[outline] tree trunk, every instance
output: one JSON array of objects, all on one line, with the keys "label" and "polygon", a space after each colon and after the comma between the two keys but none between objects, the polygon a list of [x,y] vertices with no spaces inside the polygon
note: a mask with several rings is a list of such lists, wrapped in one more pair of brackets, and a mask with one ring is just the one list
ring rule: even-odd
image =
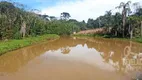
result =
[{"label": "tree trunk", "polygon": [[125,36],[125,32],[126,20],[126,14],[127,14],[126,10],[126,6],[123,7],[122,15],[123,17],[122,16],[123,22],[123,30],[122,28],[123,34],[122,32],[123,39]]},{"label": "tree trunk", "polygon": [[117,36],[117,31],[115,31],[115,36]]},{"label": "tree trunk", "polygon": [[142,36],[142,20],[141,22],[141,38]]},{"label": "tree trunk", "polygon": [[133,37],[133,27],[129,22],[129,28],[128,32],[129,30],[130,39],[134,38]]},{"label": "tree trunk", "polygon": [[134,38],[133,37],[133,27],[130,32],[130,39]]},{"label": "tree trunk", "polygon": [[123,18],[123,23],[122,32],[122,36],[124,39],[125,32],[124,34],[125,30],[125,18]]},{"label": "tree trunk", "polygon": [[111,27],[108,27],[108,32],[111,33]]},{"label": "tree trunk", "polygon": [[26,31],[26,22],[23,22],[21,26],[21,28],[20,32],[22,35],[22,37],[25,37]]},{"label": "tree trunk", "polygon": [[0,32],[0,40],[2,40],[2,34]]}]

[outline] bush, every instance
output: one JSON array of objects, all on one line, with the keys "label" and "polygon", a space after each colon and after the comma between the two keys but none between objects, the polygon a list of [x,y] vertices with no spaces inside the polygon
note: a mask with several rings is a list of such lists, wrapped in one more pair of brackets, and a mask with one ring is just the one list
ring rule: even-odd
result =
[{"label": "bush", "polygon": [[22,34],[21,36],[20,32],[16,32],[13,37],[15,39],[22,39]]}]

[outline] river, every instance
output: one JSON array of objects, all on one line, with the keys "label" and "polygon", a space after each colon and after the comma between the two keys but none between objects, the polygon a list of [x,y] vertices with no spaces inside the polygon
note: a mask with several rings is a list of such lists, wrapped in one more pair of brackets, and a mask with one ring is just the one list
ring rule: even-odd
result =
[{"label": "river", "polygon": [[13,51],[7,53],[1,56],[0,57],[0,80],[131,80],[135,78],[140,78],[141,75],[142,77],[142,56],[139,56],[139,54],[142,54],[142,44],[137,43],[129,41],[113,39],[95,38],[86,38],[66,37],[62,37],[60,38],[61,39],[44,42],[23,48]]}]

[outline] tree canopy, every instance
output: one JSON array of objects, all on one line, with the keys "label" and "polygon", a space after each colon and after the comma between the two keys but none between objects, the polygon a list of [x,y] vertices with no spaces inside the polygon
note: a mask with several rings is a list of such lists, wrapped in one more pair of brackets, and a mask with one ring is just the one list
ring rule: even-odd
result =
[{"label": "tree canopy", "polygon": [[19,39],[25,37],[31,36],[35,36],[45,34],[54,34],[65,35],[69,35],[73,33],[73,31],[79,31],[80,29],[80,22],[76,21],[77,22],[69,21],[65,21],[70,18],[70,14],[66,12],[63,12],[62,15],[65,20],[59,20],[54,16],[52,16],[44,14],[45,15],[38,14],[39,10],[34,9],[30,10],[26,10],[24,6],[22,5],[15,5],[16,2],[0,1],[0,34],[0,38],[1,40],[8,39]]},{"label": "tree canopy", "polygon": [[100,16],[95,19],[89,18],[87,22],[87,24],[84,20],[79,22],[75,19],[69,19],[71,16],[69,12],[62,12],[59,20],[56,16],[54,16],[43,14],[45,15],[39,14],[39,12],[40,10],[35,9],[29,10],[25,9],[25,6],[21,4],[14,2],[4,1],[0,1],[0,38],[1,40],[8,39],[19,39],[30,36],[35,36],[45,34],[51,34],[68,35],[72,34],[73,32],[77,32],[77,31],[90,29],[101,28],[106,28],[107,30],[107,34],[116,37],[128,37],[132,38],[134,37],[138,37],[142,36],[142,8],[139,3],[133,3],[133,6],[134,10],[132,13],[130,6],[132,6],[131,2],[129,0],[127,3],[121,2],[119,6],[116,7],[117,9],[120,8],[122,9],[122,12],[117,12],[114,14],[113,15],[112,10],[106,11],[106,13],[102,16]]}]

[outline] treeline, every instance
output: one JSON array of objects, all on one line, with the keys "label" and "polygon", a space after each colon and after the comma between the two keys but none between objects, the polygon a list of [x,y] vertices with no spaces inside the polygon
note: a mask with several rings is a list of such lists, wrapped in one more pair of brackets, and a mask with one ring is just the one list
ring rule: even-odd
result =
[{"label": "treeline", "polygon": [[33,36],[41,35],[46,34],[52,34],[65,35],[69,35],[80,30],[81,29],[85,29],[81,26],[86,26],[84,22],[79,22],[75,20],[69,20],[70,14],[66,12],[61,13],[61,19],[58,20],[56,17],[47,15],[43,15],[36,13],[39,11],[34,9],[32,10],[27,10],[23,4],[21,4],[14,2],[4,1],[0,1],[0,40],[11,39],[20,39],[24,37]]},{"label": "treeline", "polygon": [[[104,27],[106,28],[108,33],[106,34],[113,37],[126,37],[124,38],[129,37],[127,38],[141,37],[142,35],[142,8],[139,3],[133,3],[132,5],[131,1],[126,2],[128,3],[121,2],[119,6],[115,7],[117,8],[115,9],[122,10],[121,14],[120,12],[117,12],[114,14],[113,15],[111,9],[110,11],[106,11],[105,15],[101,16],[100,16],[96,19],[95,20],[91,19],[88,19],[87,26],[88,29],[100,28]],[[133,12],[132,10],[133,8]]]},{"label": "treeline", "polygon": [[[100,16],[96,19],[88,19],[88,21],[86,24],[85,21],[79,22],[77,20],[68,18],[72,16],[67,12],[62,12],[59,20],[55,16],[43,15],[36,13],[39,11],[35,9],[30,10],[26,9],[24,5],[14,2],[7,1],[3,0],[4,1],[0,1],[0,40],[11,39],[20,39],[24,37],[41,35],[46,34],[52,34],[65,35],[69,35],[75,32],[77,32],[81,30],[93,29],[98,28],[106,28],[107,30],[107,35],[111,36],[112,37],[126,37],[131,38],[138,37],[142,36],[142,8],[139,3],[133,3],[133,4],[129,1],[126,3],[123,2],[118,6],[115,8],[123,11],[121,12],[117,12],[114,14],[112,14],[112,11],[106,11],[106,13],[102,16]],[[133,12],[132,10],[129,6],[133,6]]]}]

